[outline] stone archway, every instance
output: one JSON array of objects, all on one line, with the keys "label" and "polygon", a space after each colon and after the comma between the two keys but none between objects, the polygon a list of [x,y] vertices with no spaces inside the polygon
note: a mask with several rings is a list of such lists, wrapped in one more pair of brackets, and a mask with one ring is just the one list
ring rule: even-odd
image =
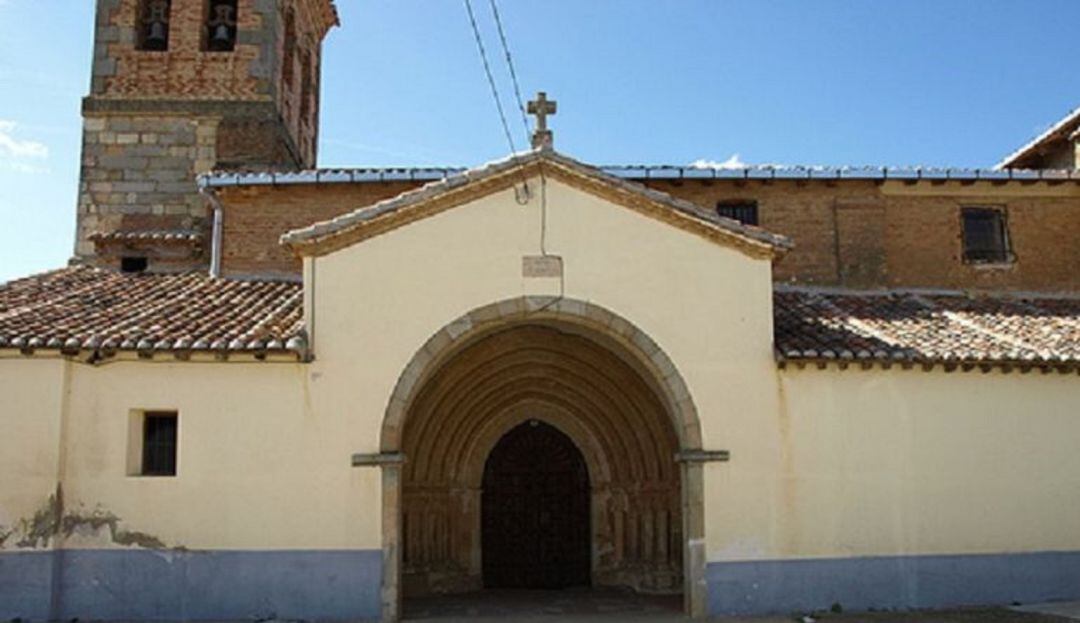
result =
[{"label": "stone archway", "polygon": [[482,307],[452,322],[430,338],[404,370],[390,399],[382,431],[384,564],[383,579],[384,619],[397,619],[403,593],[464,591],[481,587],[480,490],[484,462],[503,434],[531,418],[558,428],[581,448],[592,478],[592,584],[625,585],[654,592],[683,590],[686,613],[700,617],[705,604],[703,516],[701,428],[691,396],[673,363],[651,338],[628,322],[603,308],[575,300],[525,297]]}]

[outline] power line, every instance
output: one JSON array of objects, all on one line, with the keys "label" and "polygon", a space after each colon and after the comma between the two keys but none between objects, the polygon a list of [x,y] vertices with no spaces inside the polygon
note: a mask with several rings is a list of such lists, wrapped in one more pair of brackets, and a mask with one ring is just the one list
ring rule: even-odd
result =
[{"label": "power line", "polygon": [[513,62],[497,5],[496,0],[489,0],[491,8],[497,28],[514,89],[517,104],[520,114],[525,134],[525,138],[527,145],[530,141],[530,129],[527,114]]},{"label": "power line", "polygon": [[506,138],[510,147],[511,154],[516,154],[517,152],[509,127],[494,78],[490,66],[471,4],[471,0],[464,0],[470,22],[486,75],[498,112],[504,132]]}]

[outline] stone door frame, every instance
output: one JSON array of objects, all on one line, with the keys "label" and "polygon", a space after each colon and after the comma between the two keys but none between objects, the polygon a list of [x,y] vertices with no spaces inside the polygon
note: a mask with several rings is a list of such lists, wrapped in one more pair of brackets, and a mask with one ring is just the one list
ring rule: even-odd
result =
[{"label": "stone door frame", "polygon": [[381,431],[380,454],[368,463],[380,465],[382,474],[382,571],[381,600],[382,620],[391,622],[400,620],[402,612],[402,537],[401,530],[402,482],[401,465],[407,458],[401,454],[402,432],[412,399],[428,377],[470,340],[497,327],[530,322],[554,322],[573,325],[614,341],[648,372],[666,406],[679,443],[679,453],[675,458],[681,465],[681,498],[683,530],[683,589],[685,614],[698,619],[705,616],[707,596],[704,509],[704,461],[726,459],[726,452],[709,452],[702,449],[702,430],[696,407],[685,382],[672,361],[647,334],[625,319],[602,307],[583,301],[559,297],[527,296],[493,303],[473,310],[451,322],[434,334],[414,355],[401,374],[388,402]]}]

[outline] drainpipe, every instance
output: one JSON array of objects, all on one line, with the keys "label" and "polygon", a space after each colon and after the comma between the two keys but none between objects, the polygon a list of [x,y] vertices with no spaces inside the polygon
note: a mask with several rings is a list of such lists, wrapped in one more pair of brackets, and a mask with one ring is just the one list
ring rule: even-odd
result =
[{"label": "drainpipe", "polygon": [[206,186],[200,186],[199,193],[209,201],[213,210],[211,246],[210,276],[216,278],[221,276],[223,214],[223,207],[219,199],[213,189]]}]

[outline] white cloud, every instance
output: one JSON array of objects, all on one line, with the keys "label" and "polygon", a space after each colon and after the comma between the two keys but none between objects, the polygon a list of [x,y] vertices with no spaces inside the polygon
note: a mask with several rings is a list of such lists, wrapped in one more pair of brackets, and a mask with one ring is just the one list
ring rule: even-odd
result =
[{"label": "white cloud", "polygon": [[15,133],[18,127],[15,121],[0,119],[0,168],[23,173],[34,173],[41,172],[45,169],[33,163],[49,158],[49,148],[44,144],[38,141],[16,138]]},{"label": "white cloud", "polygon": [[726,161],[720,161],[705,159],[699,159],[690,164],[690,167],[701,169],[740,169],[749,166],[740,159],[739,153],[731,155]]}]

